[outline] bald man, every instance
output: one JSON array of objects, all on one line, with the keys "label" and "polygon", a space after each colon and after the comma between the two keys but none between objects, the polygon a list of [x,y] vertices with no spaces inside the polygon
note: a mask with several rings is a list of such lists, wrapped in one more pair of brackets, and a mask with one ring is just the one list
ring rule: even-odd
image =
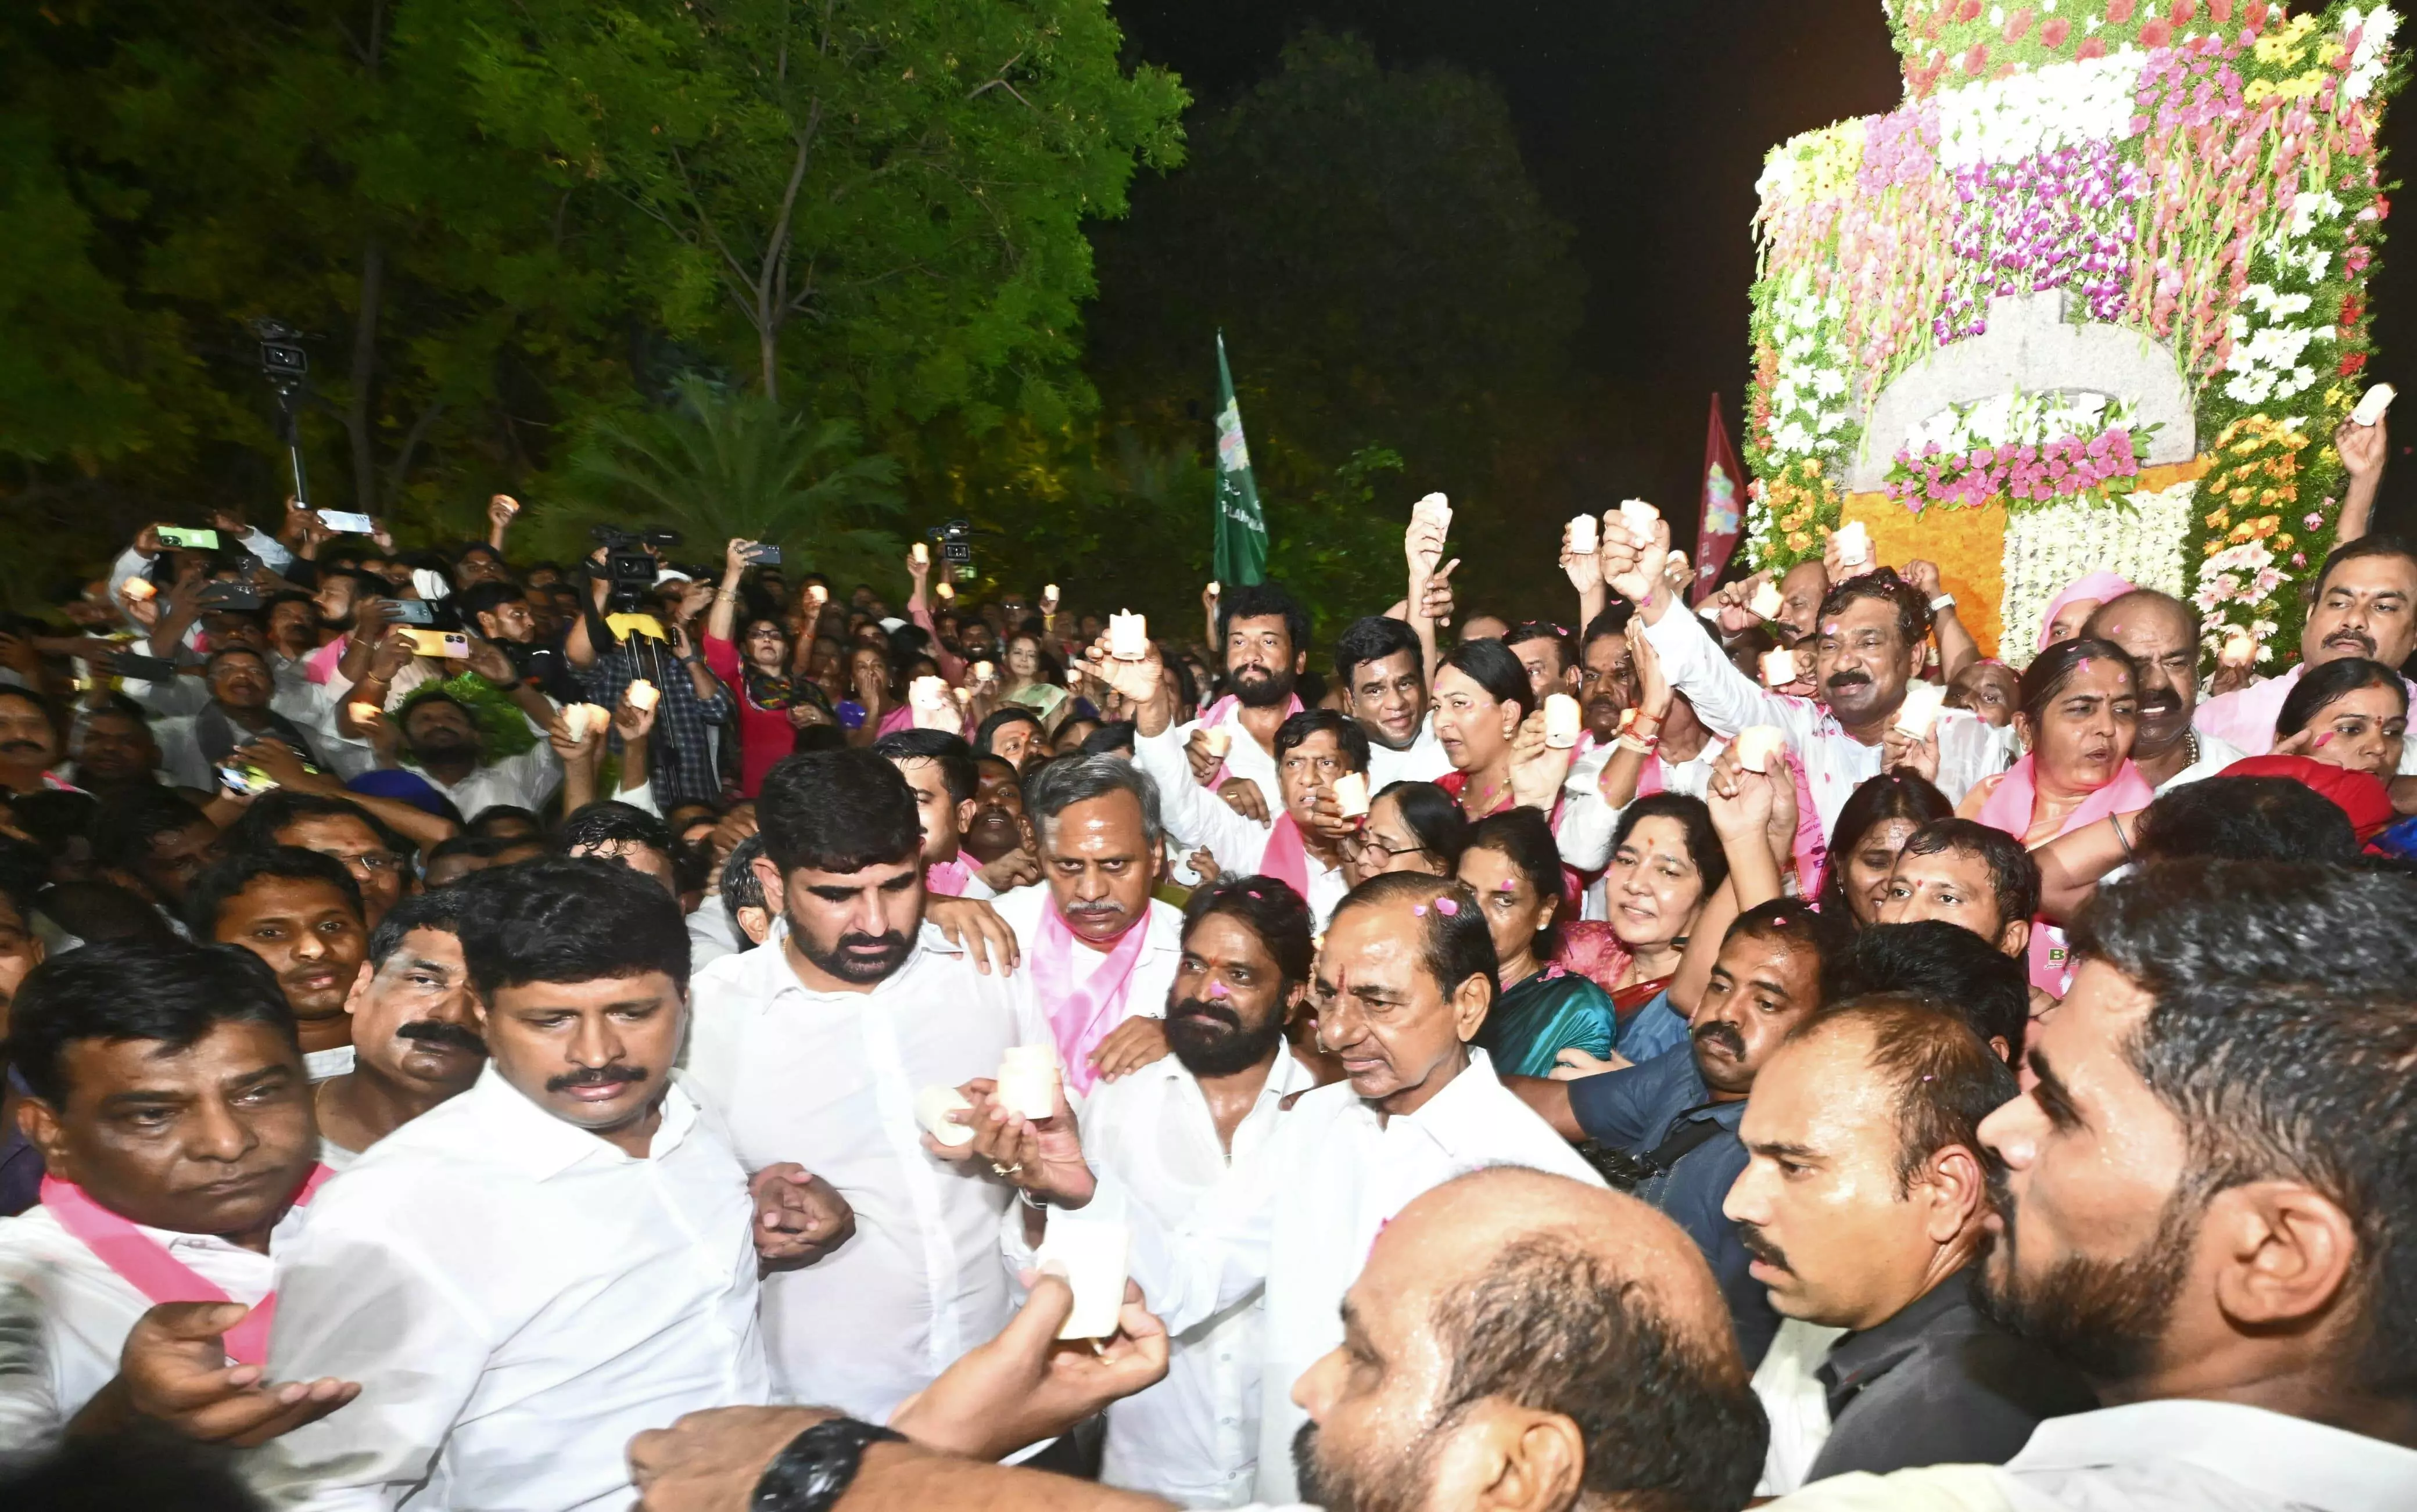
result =
[{"label": "bald man", "polygon": [[2157,793],[2215,775],[2245,753],[2212,733],[2194,730],[2198,694],[2199,629],[2196,614],[2181,600],[2159,591],[2141,589],[2109,599],[2093,612],[2080,634],[2113,642],[2136,661],[2139,718],[2131,759]]},{"label": "bald man", "polygon": [[[1725,1302],[1697,1247],[1673,1222],[1636,1200],[1549,1173],[1500,1166],[1464,1175],[1416,1197],[1385,1227],[1342,1306],[1345,1341],[1304,1373],[1292,1389],[1311,1419],[1295,1444],[1304,1499],[1331,1512],[1380,1507],[1555,1512],[1643,1501],[1679,1512],[1732,1512],[1745,1504],[1760,1464],[1765,1425],[1730,1333]],[[801,1432],[834,1416],[821,1408],[704,1412],[632,1442],[631,1458],[644,1506],[655,1512],[744,1512],[766,1469]],[[1170,1503],[1060,1477],[971,1461],[905,1441],[866,1446],[838,1512],[980,1506],[992,1512],[1155,1512]],[[958,1398],[977,1368],[994,1371],[1003,1416],[1023,1411],[1013,1393],[1050,1374],[1044,1360],[1020,1373],[995,1358],[948,1372],[926,1395]]]}]

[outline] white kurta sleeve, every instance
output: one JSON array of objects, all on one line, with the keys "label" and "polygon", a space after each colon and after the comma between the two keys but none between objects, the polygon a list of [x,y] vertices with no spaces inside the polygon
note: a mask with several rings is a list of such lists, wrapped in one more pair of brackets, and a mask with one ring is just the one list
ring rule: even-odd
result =
[{"label": "white kurta sleeve", "polygon": [[1260,871],[1269,833],[1269,828],[1238,813],[1216,794],[1193,781],[1178,728],[1173,728],[1156,736],[1135,738],[1135,760],[1159,786],[1163,824],[1186,851],[1208,847],[1225,876],[1252,875]]},{"label": "white kurta sleeve", "polygon": [[1282,1125],[1259,1158],[1239,1164],[1178,1226],[1165,1226],[1111,1173],[1102,1173],[1091,1211],[1127,1222],[1131,1235],[1130,1268],[1151,1310],[1163,1320],[1170,1336],[1179,1335],[1239,1302],[1266,1282],[1273,1239],[1275,1206],[1281,1182],[1298,1178],[1304,1154],[1287,1136],[1297,1125]]},{"label": "white kurta sleeve", "polygon": [[2012,760],[2008,732],[2001,732],[1966,710],[1941,710],[1936,729],[1939,748],[1937,787],[1951,803],[1960,802],[1969,791],[1980,781],[2005,769]]},{"label": "white kurta sleeve", "polygon": [[1608,864],[1612,839],[1621,810],[1612,808],[1600,794],[1600,778],[1614,747],[1606,746],[1589,752],[1574,763],[1563,787],[1563,799],[1555,831],[1559,856],[1565,864],[1580,871],[1595,871]]},{"label": "white kurta sleeve", "polygon": [[64,1426],[44,1317],[44,1306],[30,1278],[0,1269],[0,1456],[38,1453],[53,1444]]},{"label": "white kurta sleeve", "polygon": [[1787,732],[1792,744],[1801,739],[1808,721],[1802,717],[1801,702],[1774,696],[1738,671],[1695,616],[1675,604],[1655,623],[1645,626],[1645,635],[1661,659],[1664,674],[1673,688],[1688,697],[1702,723],[1725,739],[1755,726],[1773,726]]}]

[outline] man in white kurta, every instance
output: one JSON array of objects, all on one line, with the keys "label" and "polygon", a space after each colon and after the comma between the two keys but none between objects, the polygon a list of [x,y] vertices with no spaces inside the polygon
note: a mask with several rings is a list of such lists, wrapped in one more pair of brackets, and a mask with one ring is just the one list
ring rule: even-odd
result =
[{"label": "man in white kurta", "polygon": [[[1331,847],[1322,835],[1313,837],[1310,827],[1320,822],[1310,807],[1321,793],[1330,798],[1334,775],[1366,771],[1373,753],[1356,725],[1325,710],[1289,718],[1277,735],[1279,809],[1276,823],[1263,824],[1240,814],[1216,795],[1189,780],[1188,762],[1173,727],[1153,734],[1136,733],[1134,761],[1158,782],[1167,831],[1182,850],[1208,848],[1224,876],[1268,875],[1292,881],[1276,848],[1285,847],[1307,887],[1303,897],[1320,930],[1351,885],[1338,852],[1323,857],[1309,840]],[[1291,834],[1280,836],[1277,827],[1285,814],[1293,819]]]}]

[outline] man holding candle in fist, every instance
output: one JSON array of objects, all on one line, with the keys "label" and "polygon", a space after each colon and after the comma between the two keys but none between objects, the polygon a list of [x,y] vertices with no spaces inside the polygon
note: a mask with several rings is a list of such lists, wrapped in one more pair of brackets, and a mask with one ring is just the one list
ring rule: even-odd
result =
[{"label": "man holding candle in fist", "polygon": [[1820,604],[1812,643],[1815,697],[1801,698],[1768,692],[1736,669],[1695,615],[1680,607],[1656,570],[1668,550],[1668,522],[1656,519],[1647,526],[1623,514],[1606,517],[1600,549],[1606,580],[1637,605],[1635,619],[1671,687],[1688,698],[1704,725],[1725,740],[1756,725],[1778,728],[1802,768],[1826,839],[1853,790],[1886,768],[1905,765],[1928,777],[1953,800],[2006,765],[2011,754],[2002,735],[1965,710],[1938,711],[1927,732],[1898,729],[1908,688],[1924,664],[1934,612],[1917,589],[1886,567],[1865,568],[1832,584]]},{"label": "man holding candle in fist", "polygon": [[1197,780],[1217,790],[1248,817],[1266,823],[1282,806],[1273,745],[1278,728],[1303,706],[1295,692],[1298,676],[1306,669],[1311,623],[1306,611],[1288,592],[1271,582],[1228,588],[1218,599],[1217,623],[1228,691],[1180,730]]}]

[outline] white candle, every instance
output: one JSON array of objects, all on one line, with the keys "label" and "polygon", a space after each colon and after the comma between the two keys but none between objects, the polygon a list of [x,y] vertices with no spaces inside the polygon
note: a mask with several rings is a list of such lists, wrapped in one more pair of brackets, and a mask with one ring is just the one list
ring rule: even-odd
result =
[{"label": "white candle", "polygon": [[1341,774],[1333,780],[1332,793],[1342,818],[1348,819],[1361,817],[1369,813],[1370,800],[1367,777],[1362,773]]},{"label": "white candle", "polygon": [[1108,1338],[1116,1335],[1128,1276],[1130,1236],[1125,1223],[1091,1218],[1060,1210],[1051,1213],[1046,1233],[1034,1253],[1037,1266],[1061,1271],[1073,1293],[1073,1306],[1057,1337],[1061,1339]]},{"label": "white candle", "polygon": [[1561,693],[1551,693],[1543,702],[1546,744],[1549,748],[1565,749],[1573,748],[1578,740],[1583,719],[1582,709],[1575,699]]},{"label": "white candle", "polygon": [[1634,543],[1639,551],[1651,548],[1654,537],[1654,528],[1661,517],[1653,505],[1640,499],[1628,499],[1619,504],[1618,510]]},{"label": "white candle", "polygon": [[1784,610],[1784,600],[1776,584],[1767,580],[1760,583],[1750,599],[1748,607],[1753,613],[1767,621],[1775,621]]},{"label": "white candle", "polygon": [[1440,492],[1434,492],[1422,497],[1414,504],[1411,517],[1414,524],[1424,523],[1432,525],[1438,536],[1448,536],[1453,513],[1446,495]]},{"label": "white candle", "polygon": [[915,1104],[915,1115],[920,1126],[937,1142],[953,1148],[970,1142],[976,1132],[972,1126],[950,1122],[948,1116],[950,1112],[968,1110],[972,1105],[956,1088],[942,1085],[931,1085],[919,1090]]},{"label": "white candle", "polygon": [[925,542],[918,541],[910,546],[910,558],[916,565],[928,565],[929,559],[928,548]]},{"label": "white candle", "polygon": [[635,677],[627,686],[626,697],[631,707],[642,712],[654,709],[661,699],[660,689],[648,680]]},{"label": "white candle", "polygon": [[2379,384],[2368,389],[2354,409],[2350,416],[2351,422],[2363,426],[2371,426],[2379,421],[2397,394],[2391,384]]},{"label": "white candle", "polygon": [[1796,656],[1790,649],[1781,648],[1765,654],[1761,658],[1762,680],[1766,688],[1777,688],[1795,682],[1799,675]]},{"label": "white candle", "polygon": [[1145,659],[1148,654],[1149,643],[1145,614],[1119,612],[1109,615],[1110,656],[1117,659],[1134,661]]},{"label": "white candle", "polygon": [[[347,705],[350,715],[356,725],[366,725],[373,722],[380,717],[381,711],[378,705],[366,702],[356,702]],[[577,732],[575,728],[572,733],[576,735]]]},{"label": "white candle", "polygon": [[2246,667],[2254,661],[2256,654],[2256,643],[2253,636],[2245,628],[2235,626],[2227,629],[2219,657],[2221,663],[2230,667]]},{"label": "white candle", "polygon": [[1223,726],[1206,728],[1200,732],[1208,754],[1222,761],[1229,749],[1232,737],[1230,729]]},{"label": "white candle", "polygon": [[1908,683],[1904,701],[1893,721],[1893,727],[1916,740],[1925,739],[1930,733],[1944,704],[1946,690],[1941,685],[1924,681]]},{"label": "white candle", "polygon": [[1053,1049],[1048,1045],[1010,1047],[1006,1050],[996,1078],[996,1100],[1011,1112],[1036,1121],[1050,1117],[1055,1113],[1059,1074]]},{"label": "white candle", "polygon": [[1743,770],[1763,775],[1769,771],[1771,763],[1785,748],[1786,739],[1783,731],[1771,726],[1754,726],[1741,732],[1735,740],[1739,764]]},{"label": "white candle", "polygon": [[1592,555],[1598,552],[1598,520],[1590,513],[1574,516],[1569,522],[1569,550],[1573,555]]},{"label": "white candle", "polygon": [[996,676],[995,663],[985,660],[975,662],[972,669],[972,679],[979,684],[994,680]]},{"label": "white candle", "polygon": [[1867,528],[1861,521],[1846,522],[1835,531],[1832,537],[1842,567],[1860,567],[1871,562],[1871,545]]}]

